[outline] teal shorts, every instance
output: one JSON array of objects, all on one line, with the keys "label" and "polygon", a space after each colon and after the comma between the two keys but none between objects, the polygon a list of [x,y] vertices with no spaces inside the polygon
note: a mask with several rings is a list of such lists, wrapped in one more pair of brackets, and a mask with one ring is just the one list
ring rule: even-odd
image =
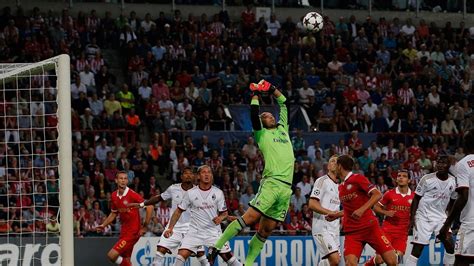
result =
[{"label": "teal shorts", "polygon": [[250,206],[254,208],[261,213],[266,217],[270,218],[277,221],[284,221],[288,210],[292,193],[291,185],[273,178],[264,178],[261,182],[260,186],[256,195],[249,203]]}]

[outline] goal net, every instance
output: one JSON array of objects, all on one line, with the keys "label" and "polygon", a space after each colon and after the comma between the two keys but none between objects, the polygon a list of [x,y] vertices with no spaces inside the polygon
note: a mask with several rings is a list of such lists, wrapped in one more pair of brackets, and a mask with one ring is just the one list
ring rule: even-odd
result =
[{"label": "goal net", "polygon": [[70,70],[69,55],[61,55],[41,62],[31,63],[0,64],[0,265],[73,265],[73,232],[71,148]]}]

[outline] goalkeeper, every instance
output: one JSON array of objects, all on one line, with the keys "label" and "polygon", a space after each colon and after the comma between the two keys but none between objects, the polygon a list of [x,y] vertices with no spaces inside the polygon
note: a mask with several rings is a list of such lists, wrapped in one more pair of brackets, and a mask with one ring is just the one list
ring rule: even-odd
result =
[{"label": "goalkeeper", "polygon": [[[220,238],[209,251],[208,260],[212,266],[219,250],[223,248],[224,244],[239,233],[244,227],[260,222],[258,231],[252,238],[249,245],[249,250],[244,265],[253,265],[253,263],[263,247],[266,240],[271,234],[278,222],[284,221],[289,205],[292,192],[291,188],[292,184],[295,158],[293,152],[292,144],[289,136],[288,111],[285,104],[286,100],[285,96],[269,82],[262,80],[257,84],[253,83],[249,86],[252,92],[251,109],[251,120],[255,139],[264,157],[265,165],[263,173],[263,178],[255,198],[249,204],[250,208],[246,211],[244,215],[230,223]],[[259,116],[259,95],[262,93],[273,94],[279,104],[280,110],[278,123],[273,115],[268,112],[264,112]]]}]

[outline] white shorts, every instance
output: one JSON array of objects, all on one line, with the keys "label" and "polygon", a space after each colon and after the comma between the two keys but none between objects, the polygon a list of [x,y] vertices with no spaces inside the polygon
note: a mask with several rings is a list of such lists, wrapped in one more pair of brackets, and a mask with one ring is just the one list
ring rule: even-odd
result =
[{"label": "white shorts", "polygon": [[[171,253],[175,253],[176,250],[180,245],[186,234],[184,233],[177,232],[173,232],[173,234],[168,238],[164,237],[163,233],[160,238],[159,242],[156,247],[162,247],[167,249]],[[198,251],[204,251],[204,249],[200,250]]]},{"label": "white shorts", "polygon": [[427,221],[423,219],[421,219],[415,218],[415,225],[413,229],[413,239],[412,243],[414,243],[424,245],[428,245],[432,235],[434,233],[435,236],[437,236],[444,223],[444,220],[436,221]]},{"label": "white shorts", "polygon": [[474,229],[472,228],[467,228],[466,226],[462,225],[461,226],[456,237],[455,250],[455,255],[457,255],[469,257],[474,257]]},{"label": "white shorts", "polygon": [[327,232],[324,232],[320,233],[312,234],[320,254],[320,259],[324,259],[331,254],[339,251],[340,246],[339,235],[332,234]]},{"label": "white shorts", "polygon": [[[203,251],[205,247],[209,247],[214,246],[218,239],[219,239],[220,235],[216,236],[202,236],[188,233],[184,237],[179,248],[180,249],[186,249],[192,251],[193,253],[197,253],[199,251]],[[223,247],[220,251],[221,254],[230,252],[231,251],[230,246],[228,242],[226,242]]]}]

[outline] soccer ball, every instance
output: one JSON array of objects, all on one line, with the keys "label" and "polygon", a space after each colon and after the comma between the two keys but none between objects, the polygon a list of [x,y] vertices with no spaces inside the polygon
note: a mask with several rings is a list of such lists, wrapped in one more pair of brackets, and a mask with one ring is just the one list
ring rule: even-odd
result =
[{"label": "soccer ball", "polygon": [[302,22],[304,27],[309,31],[316,31],[314,32],[320,31],[323,27],[323,18],[319,13],[315,12],[310,12],[306,14]]}]

